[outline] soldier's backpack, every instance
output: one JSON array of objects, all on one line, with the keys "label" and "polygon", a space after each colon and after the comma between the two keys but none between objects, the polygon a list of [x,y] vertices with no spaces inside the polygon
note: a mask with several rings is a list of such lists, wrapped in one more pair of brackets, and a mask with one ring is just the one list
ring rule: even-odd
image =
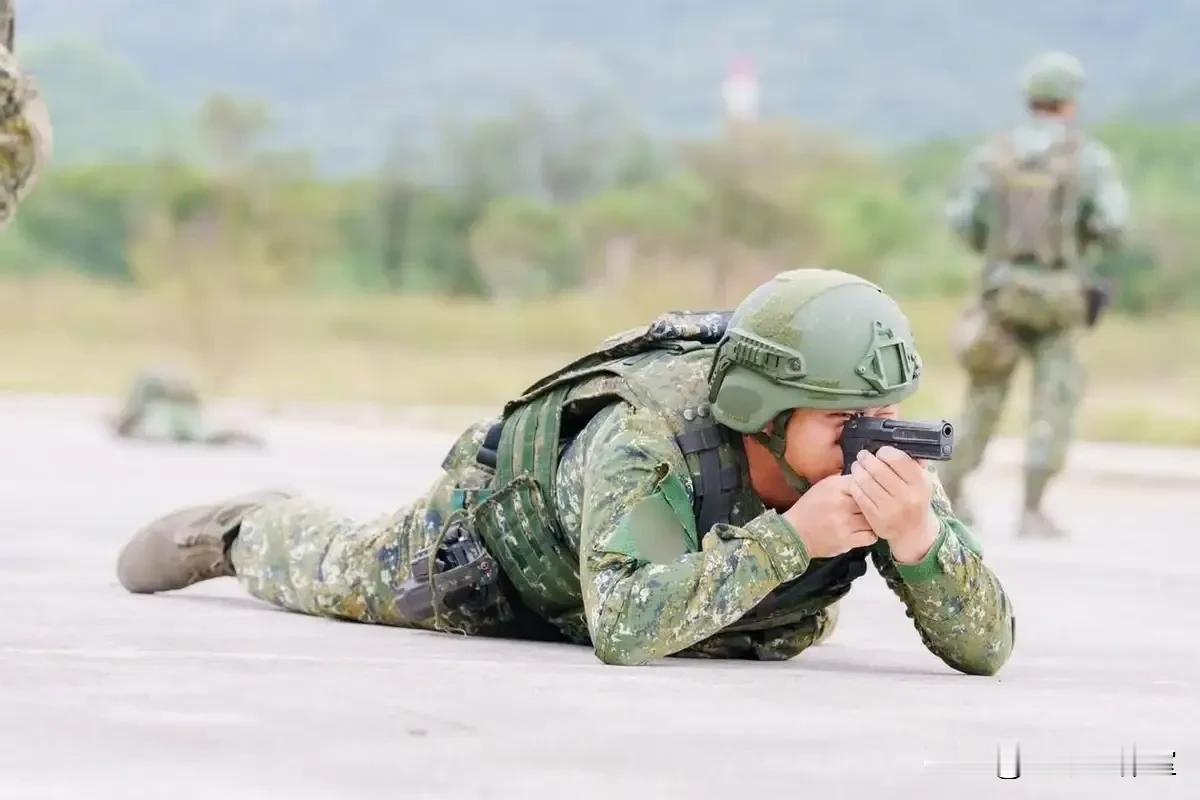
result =
[{"label": "soldier's backpack", "polygon": [[987,246],[989,264],[984,283],[985,304],[1004,322],[1043,333],[1081,323],[1085,308],[1084,282],[1080,273],[1077,234],[1080,217],[1081,190],[1080,159],[1081,138],[1078,132],[1071,128],[1061,142],[1030,158],[1017,154],[1011,134],[1003,134],[995,141],[991,166],[990,219]]}]

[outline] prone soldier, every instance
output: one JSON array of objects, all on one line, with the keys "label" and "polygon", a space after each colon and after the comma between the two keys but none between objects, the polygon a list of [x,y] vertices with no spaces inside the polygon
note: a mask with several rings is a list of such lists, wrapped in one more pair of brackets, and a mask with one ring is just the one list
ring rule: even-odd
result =
[{"label": "prone soldier", "polygon": [[453,445],[432,488],[412,504],[372,522],[356,523],[305,499],[264,492],[179,511],[152,522],[129,541],[118,559],[118,579],[132,593],[172,590],[218,576],[235,576],[251,594],[292,611],[387,625],[474,634],[558,639],[588,644],[605,663],[636,666],[670,655],[778,660],[793,657],[829,634],[837,602],[872,563],[904,605],[926,647],[957,671],[994,674],[1008,658],[1013,642],[1013,607],[967,526],[956,517],[932,469],[892,446],[858,452],[847,475],[841,445],[845,423],[861,416],[890,420],[919,385],[921,364],[908,321],[896,303],[873,284],[847,273],[816,269],[785,272],[752,292],[732,314],[665,314],[644,330],[624,334],[537,382],[496,417],[471,426]]}]

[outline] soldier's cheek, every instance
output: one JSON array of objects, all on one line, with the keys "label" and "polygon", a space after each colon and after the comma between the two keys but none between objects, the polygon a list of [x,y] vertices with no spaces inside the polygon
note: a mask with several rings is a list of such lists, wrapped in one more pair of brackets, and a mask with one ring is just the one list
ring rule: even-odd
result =
[{"label": "soldier's cheek", "polygon": [[814,477],[818,480],[841,473],[843,463],[840,446],[837,442],[833,442],[813,455],[812,461],[817,467]]}]

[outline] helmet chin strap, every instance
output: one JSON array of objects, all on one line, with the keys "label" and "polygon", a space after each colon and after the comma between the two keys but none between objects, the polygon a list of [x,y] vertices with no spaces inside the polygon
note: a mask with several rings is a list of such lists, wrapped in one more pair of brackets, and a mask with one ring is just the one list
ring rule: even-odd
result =
[{"label": "helmet chin strap", "polygon": [[802,494],[811,488],[811,483],[796,472],[785,459],[787,426],[793,411],[789,409],[778,414],[774,419],[769,433],[761,431],[754,435],[755,440],[762,444],[772,454],[784,475],[785,480],[789,486]]}]

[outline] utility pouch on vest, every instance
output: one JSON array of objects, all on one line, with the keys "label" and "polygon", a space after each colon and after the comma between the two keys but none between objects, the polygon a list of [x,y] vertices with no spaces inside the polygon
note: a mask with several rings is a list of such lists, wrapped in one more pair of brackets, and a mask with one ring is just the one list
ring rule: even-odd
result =
[{"label": "utility pouch on vest", "polygon": [[1080,218],[1081,184],[1079,157],[1081,142],[1078,132],[1071,128],[1062,140],[1045,151],[1030,155],[1018,152],[1012,134],[1001,135],[994,143],[991,170],[991,217],[986,251],[991,261],[1032,262],[1049,269],[1073,265],[1078,259],[1077,230]]},{"label": "utility pouch on vest", "polygon": [[[535,383],[521,397],[506,406],[497,438],[493,428],[485,437],[477,457],[480,463],[496,467],[492,493],[471,511],[471,527],[481,536],[525,606],[549,621],[583,607],[577,548],[564,535],[553,504],[561,445],[583,426],[591,415],[609,403],[624,400],[638,406],[658,407],[629,384],[627,373],[647,364],[657,355],[681,356],[716,343],[724,333],[729,314],[710,312],[674,312],[660,316],[645,329],[626,332],[603,342],[599,348]],[[728,488],[729,478],[710,464],[705,467],[706,491],[717,494]],[[689,459],[695,460],[709,442],[687,440]],[[710,500],[704,507],[715,513],[729,511],[723,503]],[[588,389],[582,394],[574,391],[578,386]]]},{"label": "utility pouch on vest", "polygon": [[991,207],[987,252],[990,266],[985,271],[983,304],[1002,323],[1041,334],[1082,324],[1086,313],[1086,291],[1079,269],[1078,229],[1080,224],[1081,184],[1079,153],[1082,143],[1079,133],[1070,128],[1062,140],[1045,151],[1030,155],[1018,153],[1012,134],[1000,135],[993,148]]},{"label": "utility pouch on vest", "polygon": [[473,527],[483,538],[489,550],[504,566],[505,574],[517,589],[523,602],[547,620],[582,604],[577,559],[562,538],[557,519],[549,510],[538,481],[526,473],[514,478],[481,503],[472,515]]},{"label": "utility pouch on vest", "polygon": [[990,268],[986,277],[983,298],[984,306],[1006,324],[1040,333],[1044,333],[1075,326],[1084,321],[1086,309],[1086,288],[1081,277],[1073,269],[1048,269],[1033,265],[1002,263]]}]

